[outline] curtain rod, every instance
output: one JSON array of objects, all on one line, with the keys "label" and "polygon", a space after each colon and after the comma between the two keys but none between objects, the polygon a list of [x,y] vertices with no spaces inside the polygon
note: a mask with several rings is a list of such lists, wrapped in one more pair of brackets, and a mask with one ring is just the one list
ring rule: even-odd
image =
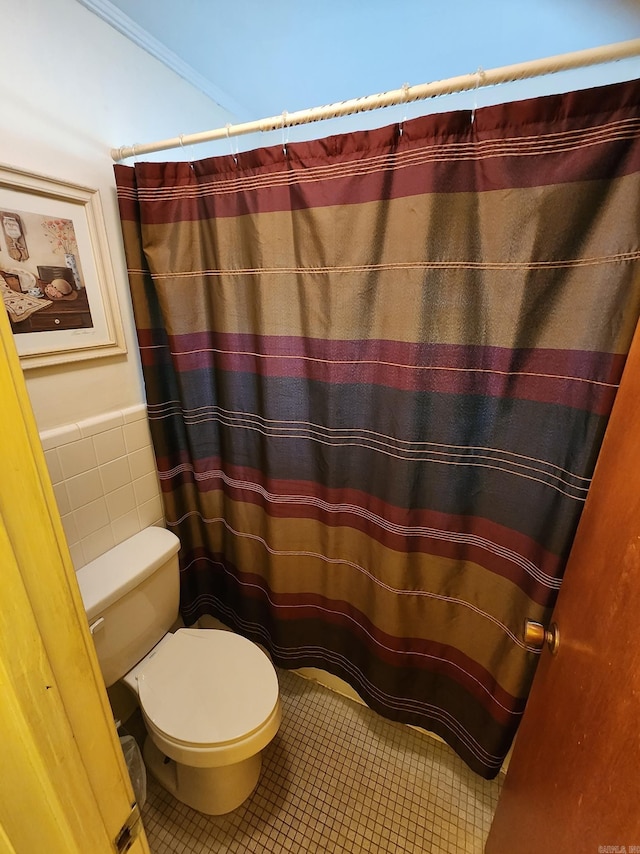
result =
[{"label": "curtain rod", "polygon": [[439,81],[411,86],[406,84],[399,89],[290,113],[284,112],[280,115],[243,123],[227,125],[221,128],[172,138],[150,143],[125,146],[111,150],[112,159],[117,162],[130,157],[257,132],[266,132],[405,103],[432,98],[437,96],[545,75],[567,70],[611,62],[640,55],[640,39],[626,41],[487,70],[479,69],[475,72]]}]

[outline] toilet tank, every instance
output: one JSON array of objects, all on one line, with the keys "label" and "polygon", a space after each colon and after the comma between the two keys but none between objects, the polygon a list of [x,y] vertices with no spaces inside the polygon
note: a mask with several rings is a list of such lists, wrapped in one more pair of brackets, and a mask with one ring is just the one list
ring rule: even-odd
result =
[{"label": "toilet tank", "polygon": [[150,527],[135,535],[83,567],[76,573],[103,676],[107,687],[122,677],[151,650],[173,625],[178,617],[179,597],[178,537],[163,528]]}]

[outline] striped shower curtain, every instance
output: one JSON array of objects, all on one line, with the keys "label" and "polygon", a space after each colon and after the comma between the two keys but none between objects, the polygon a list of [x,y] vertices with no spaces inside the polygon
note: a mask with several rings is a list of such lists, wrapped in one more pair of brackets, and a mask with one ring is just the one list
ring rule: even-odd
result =
[{"label": "striped shower curtain", "polygon": [[181,538],[181,609],[187,625],[208,613],[268,648],[278,666],[318,666],[348,681],[371,707],[389,718],[418,725],[441,735],[475,771],[489,779],[498,772],[523,711],[538,655],[523,643],[524,619],[548,623],[640,309],[640,86],[634,82],[487,108],[419,118],[397,126],[186,163],[146,163],[116,167],[121,216],[152,431],[168,526]]}]

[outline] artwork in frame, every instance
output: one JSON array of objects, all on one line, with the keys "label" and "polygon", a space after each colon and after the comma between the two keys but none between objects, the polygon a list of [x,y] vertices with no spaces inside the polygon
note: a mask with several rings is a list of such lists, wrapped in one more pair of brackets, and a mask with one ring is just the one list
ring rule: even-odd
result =
[{"label": "artwork in frame", "polygon": [[123,354],[126,350],[99,194],[96,190],[0,165],[0,295],[10,321],[21,364],[25,369]]}]

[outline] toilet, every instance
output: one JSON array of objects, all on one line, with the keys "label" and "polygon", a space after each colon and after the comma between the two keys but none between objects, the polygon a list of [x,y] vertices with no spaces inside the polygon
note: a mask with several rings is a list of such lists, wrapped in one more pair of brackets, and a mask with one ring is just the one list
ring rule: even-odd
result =
[{"label": "toilet", "polygon": [[277,733],[281,718],[277,676],[269,658],[258,646],[240,635],[224,630],[183,628],[170,632],[178,617],[179,596],[178,539],[171,532],[154,526],[140,532],[80,569],[77,577],[101,668],[107,688],[120,679],[137,697],[148,733],[143,752],[147,768],[169,792],[182,802],[205,814],[220,815],[234,810],[247,799],[257,784],[261,768],[261,753]]}]

